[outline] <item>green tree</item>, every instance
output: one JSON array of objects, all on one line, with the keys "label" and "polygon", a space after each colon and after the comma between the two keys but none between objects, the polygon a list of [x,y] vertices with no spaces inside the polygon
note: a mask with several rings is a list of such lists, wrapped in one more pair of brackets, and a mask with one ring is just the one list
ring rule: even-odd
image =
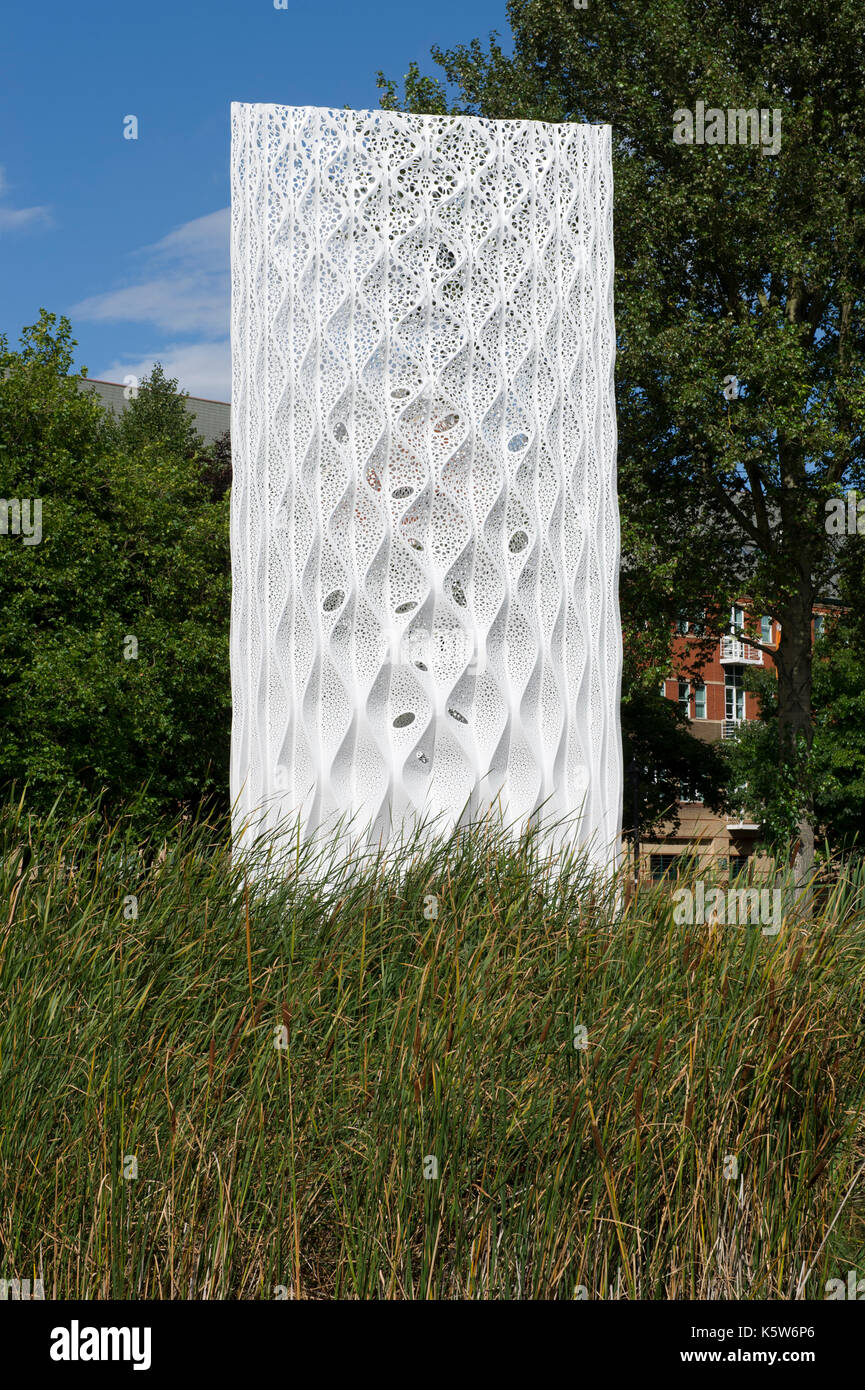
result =
[{"label": "green tree", "polygon": [[813,763],[816,792],[816,819],[831,844],[862,851],[865,840],[865,648],[853,625],[843,619],[815,644],[814,683],[815,727]]},{"label": "green tree", "polygon": [[205,453],[203,464],[203,479],[214,501],[219,501],[229,490],[232,484],[233,470],[230,431],[226,430],[214,440]]},{"label": "green tree", "polygon": [[0,340],[0,497],[41,501],[43,533],[39,544],[25,544],[24,536],[0,535],[0,765],[4,782],[27,783],[36,804],[47,805],[58,793],[80,789],[115,804],[148,786],[140,808],[147,814],[216,796],[226,803],[230,712],[228,665],[229,596],[228,497],[213,501],[190,436],[181,426],[182,399],[155,372],[119,427],[71,371],[74,345],[68,321],[42,312],[38,324],[25,329],[17,352]]},{"label": "green tree", "polygon": [[638,839],[647,836],[664,824],[675,833],[680,821],[677,802],[681,799],[699,800],[710,809],[719,813],[726,808],[727,763],[716,745],[695,737],[690,731],[688,720],[677,704],[655,692],[651,694],[636,687],[622,703],[622,727],[625,761],[623,824],[625,835],[633,839],[635,820]]},{"label": "green tree", "polygon": [[150,374],[140,382],[126,409],[118,420],[118,435],[122,448],[131,455],[141,450],[156,448],[180,457],[192,457],[203,453],[203,441],[186,406],[188,395],[180,391],[178,380],[167,377],[161,364],[155,363]]},{"label": "green tree", "polygon": [[[640,0],[606,0],[579,11],[559,0],[509,0],[514,53],[506,54],[497,39],[431,52],[442,76],[425,77],[413,63],[399,100],[395,83],[380,75],[383,106],[612,125],[616,236],[617,388],[622,508],[646,489],[666,511],[666,547],[708,574],[723,555],[731,562],[757,613],[771,614],[783,626],[778,661],[778,755],[792,776],[813,745],[811,612],[834,567],[824,523],[826,500],[863,478],[865,234],[865,17],[860,0],[709,0],[698,6],[683,0],[648,7]],[[674,143],[674,112],[695,111],[699,100],[710,110],[771,112],[761,143]],[[797,873],[803,880],[813,859],[815,806],[806,795],[799,809]]]},{"label": "green tree", "polygon": [[865,652],[858,611],[841,612],[814,645],[813,682],[815,713],[813,743],[809,751],[801,747],[798,762],[781,756],[778,720],[778,686],[771,672],[748,672],[747,686],[760,696],[760,719],[742,727],[736,738],[724,745],[731,787],[739,788],[738,805],[761,824],[765,844],[776,853],[785,851],[797,838],[802,803],[807,800],[812,804],[817,834],[833,848],[861,852],[865,825]]}]

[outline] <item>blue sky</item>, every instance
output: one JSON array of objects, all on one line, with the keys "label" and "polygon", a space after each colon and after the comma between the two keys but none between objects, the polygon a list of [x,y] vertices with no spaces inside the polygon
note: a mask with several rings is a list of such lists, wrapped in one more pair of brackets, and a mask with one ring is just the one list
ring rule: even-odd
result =
[{"label": "blue sky", "polygon": [[[16,6],[4,22],[0,83],[0,329],[14,342],[42,307],[71,317],[79,358],[92,377],[120,381],[127,372],[142,375],[156,359],[191,393],[221,400],[229,398],[228,289],[229,111],[232,100],[368,109],[378,106],[377,70],[399,80],[413,58],[431,72],[430,45],[449,47],[496,31],[508,38],[505,0],[443,0],[421,7],[389,0],[372,7],[339,0],[274,9],[273,0],[150,0],[148,4],[98,1],[83,7],[47,0],[37,5]],[[139,139],[123,139],[124,116],[138,116]]]}]

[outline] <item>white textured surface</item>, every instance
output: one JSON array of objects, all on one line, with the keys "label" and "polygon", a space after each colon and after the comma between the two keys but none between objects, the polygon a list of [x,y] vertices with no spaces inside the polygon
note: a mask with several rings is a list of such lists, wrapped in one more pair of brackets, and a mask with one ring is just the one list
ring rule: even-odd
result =
[{"label": "white textured surface", "polygon": [[421,811],[448,829],[499,803],[508,822],[571,817],[568,839],[607,863],[619,829],[621,770],[618,707],[622,648],[617,597],[619,541],[615,470],[612,184],[609,127],[237,104],[232,107],[232,444],[233,682],[232,786],[237,824],[270,828],[300,813],[304,835],[326,830],[336,816],[353,815],[377,843]]}]

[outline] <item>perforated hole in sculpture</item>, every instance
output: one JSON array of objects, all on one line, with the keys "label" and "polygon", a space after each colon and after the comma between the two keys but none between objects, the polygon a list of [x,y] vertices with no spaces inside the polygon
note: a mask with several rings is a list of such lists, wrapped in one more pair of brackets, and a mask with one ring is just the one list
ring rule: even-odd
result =
[{"label": "perforated hole in sculpture", "polygon": [[547,818],[572,817],[567,837],[606,864],[618,830],[621,772],[617,701],[620,671],[612,298],[612,191],[609,128],[238,104],[232,108],[232,444],[233,684],[232,787],[239,825],[276,829],[300,813],[304,835],[324,832],[340,816],[365,819],[376,842],[417,813],[444,830],[496,804],[514,826],[526,825],[542,805]]}]

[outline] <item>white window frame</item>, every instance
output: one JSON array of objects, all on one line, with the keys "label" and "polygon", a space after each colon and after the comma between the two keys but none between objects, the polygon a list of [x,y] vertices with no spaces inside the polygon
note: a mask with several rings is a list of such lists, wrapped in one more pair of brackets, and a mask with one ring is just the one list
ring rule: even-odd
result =
[{"label": "white window frame", "polygon": [[745,720],[745,694],[742,668],[737,666],[727,666],[725,670],[725,718],[726,722]]}]

